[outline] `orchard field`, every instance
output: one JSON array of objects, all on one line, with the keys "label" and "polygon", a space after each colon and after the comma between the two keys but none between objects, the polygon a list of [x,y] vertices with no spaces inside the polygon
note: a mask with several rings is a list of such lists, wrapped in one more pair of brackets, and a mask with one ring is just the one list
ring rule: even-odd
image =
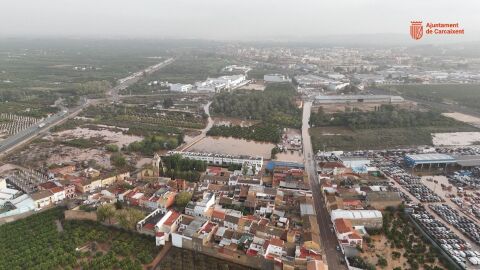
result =
[{"label": "orchard field", "polygon": [[[0,270],[25,269],[113,269],[142,269],[142,264],[147,264],[151,262],[158,252],[153,238],[122,230],[103,226],[98,223],[86,221],[69,221],[63,220],[63,209],[55,208],[31,216],[27,218],[0,226]],[[60,222],[61,226],[55,223]]]}]

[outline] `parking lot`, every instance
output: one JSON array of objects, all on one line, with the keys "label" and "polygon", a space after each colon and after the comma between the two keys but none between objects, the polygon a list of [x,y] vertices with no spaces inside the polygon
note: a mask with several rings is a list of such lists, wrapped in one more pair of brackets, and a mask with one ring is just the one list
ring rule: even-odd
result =
[{"label": "parking lot", "polygon": [[461,266],[466,269],[473,269],[477,268],[476,265],[480,264],[480,253],[478,250],[474,250],[471,245],[456,234],[426,210],[422,207],[415,207],[412,216],[424,229],[442,248],[444,250]]},{"label": "parking lot", "polygon": [[458,211],[453,209],[449,206],[445,204],[440,205],[429,205],[430,208],[447,222],[451,224],[468,237],[478,245],[480,242],[480,227],[471,220],[461,215]]},{"label": "parking lot", "polygon": [[[399,153],[387,153],[380,155],[374,155],[372,165],[376,166],[393,182],[392,186],[403,192],[405,197],[410,197],[410,202],[406,199],[406,203],[410,205],[416,204],[425,206],[416,210],[414,218],[418,220],[423,227],[452,258],[461,265],[469,268],[466,269],[480,269],[480,227],[473,222],[465,212],[455,210],[457,206],[454,201],[460,199],[453,194],[457,191],[457,187],[449,187],[452,182],[444,176],[428,176],[420,177],[412,174],[403,167],[403,154]],[[463,150],[451,149],[442,149],[446,152],[450,153],[475,154],[477,149],[468,148]],[[475,207],[476,197],[480,203],[480,197],[474,196],[462,197],[462,205],[466,197],[472,204],[472,209]]]}]

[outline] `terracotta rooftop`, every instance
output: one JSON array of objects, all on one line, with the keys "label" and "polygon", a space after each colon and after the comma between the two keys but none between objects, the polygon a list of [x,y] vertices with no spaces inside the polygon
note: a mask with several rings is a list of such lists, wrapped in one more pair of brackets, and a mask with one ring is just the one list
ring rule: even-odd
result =
[{"label": "terracotta rooftop", "polygon": [[57,193],[62,191],[65,189],[62,187],[57,186],[52,188],[49,190],[53,193]]},{"label": "terracotta rooftop", "polygon": [[40,183],[42,184],[38,185],[44,189],[51,189],[55,187],[57,187],[57,186],[54,182],[48,181],[49,182]]},{"label": "terracotta rooftop", "polygon": [[347,233],[352,231],[352,225],[350,221],[342,218],[335,220],[335,227],[339,233]]},{"label": "terracotta rooftop", "polygon": [[214,209],[212,212],[212,218],[218,219],[222,220],[225,219],[225,213],[224,211],[216,210]]},{"label": "terracotta rooftop", "polygon": [[173,224],[178,218],[181,214],[175,211],[172,212],[172,213],[167,219],[164,223],[165,225],[169,226]]},{"label": "terracotta rooftop", "polygon": [[280,239],[275,238],[271,238],[273,239],[270,239],[270,244],[275,246],[282,247],[283,247],[284,243],[284,241]]}]

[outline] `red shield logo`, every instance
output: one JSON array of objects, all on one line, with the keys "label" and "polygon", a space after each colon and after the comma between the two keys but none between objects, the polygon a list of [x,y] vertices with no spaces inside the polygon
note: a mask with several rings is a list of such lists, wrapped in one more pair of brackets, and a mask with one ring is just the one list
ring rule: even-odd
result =
[{"label": "red shield logo", "polygon": [[410,30],[410,34],[413,39],[418,40],[423,37],[423,26],[422,21],[411,21]]}]

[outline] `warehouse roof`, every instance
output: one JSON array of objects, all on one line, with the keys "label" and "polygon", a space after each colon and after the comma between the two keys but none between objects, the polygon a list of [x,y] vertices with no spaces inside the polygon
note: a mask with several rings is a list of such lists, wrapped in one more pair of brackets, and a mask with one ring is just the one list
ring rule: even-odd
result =
[{"label": "warehouse roof", "polygon": [[448,162],[453,163],[457,160],[455,158],[451,156],[446,154],[433,153],[431,154],[422,154],[406,155],[405,158],[410,160],[416,163],[440,163]]},{"label": "warehouse roof", "polygon": [[331,215],[332,220],[335,220],[340,218],[349,219],[367,219],[378,218],[382,218],[382,214],[380,211],[376,210],[349,210],[335,209],[337,210],[332,210]]},{"label": "warehouse roof", "polygon": [[467,155],[463,156],[456,156],[457,164],[464,167],[473,167],[480,166],[480,156],[476,155]]},{"label": "warehouse roof", "polygon": [[320,100],[353,100],[366,99],[370,100],[381,99],[395,99],[402,100],[404,99],[400,96],[382,95],[319,95],[315,97],[315,99]]}]

